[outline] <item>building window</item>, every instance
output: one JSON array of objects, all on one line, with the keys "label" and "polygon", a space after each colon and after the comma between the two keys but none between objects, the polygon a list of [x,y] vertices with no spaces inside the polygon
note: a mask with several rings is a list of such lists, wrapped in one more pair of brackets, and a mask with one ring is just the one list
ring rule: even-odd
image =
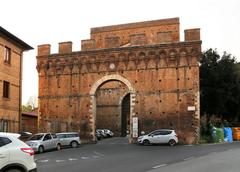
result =
[{"label": "building window", "polygon": [[0,123],[0,132],[8,132],[8,121],[6,120],[1,120]]},{"label": "building window", "polygon": [[5,47],[4,52],[4,63],[10,64],[11,58],[11,49],[7,47]]},{"label": "building window", "polygon": [[4,81],[3,84],[3,97],[5,98],[9,98],[9,97],[10,93],[9,95],[10,91],[10,83],[6,81]]}]

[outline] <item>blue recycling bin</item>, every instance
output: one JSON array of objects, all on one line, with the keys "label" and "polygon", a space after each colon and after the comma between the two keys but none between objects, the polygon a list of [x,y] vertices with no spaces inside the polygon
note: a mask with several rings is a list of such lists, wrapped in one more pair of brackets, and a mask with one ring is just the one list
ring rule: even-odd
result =
[{"label": "blue recycling bin", "polygon": [[232,129],[229,127],[225,127],[224,130],[224,141],[227,142],[231,142],[229,143],[233,142],[233,140]]}]

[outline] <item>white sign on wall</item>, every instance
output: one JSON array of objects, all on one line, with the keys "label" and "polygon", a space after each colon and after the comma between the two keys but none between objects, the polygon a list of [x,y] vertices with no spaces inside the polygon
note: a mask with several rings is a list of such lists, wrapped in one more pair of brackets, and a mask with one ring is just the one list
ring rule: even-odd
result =
[{"label": "white sign on wall", "polygon": [[138,136],[138,117],[133,117],[133,138],[137,138]]},{"label": "white sign on wall", "polygon": [[188,106],[188,109],[186,110],[191,111],[195,111],[195,106]]}]

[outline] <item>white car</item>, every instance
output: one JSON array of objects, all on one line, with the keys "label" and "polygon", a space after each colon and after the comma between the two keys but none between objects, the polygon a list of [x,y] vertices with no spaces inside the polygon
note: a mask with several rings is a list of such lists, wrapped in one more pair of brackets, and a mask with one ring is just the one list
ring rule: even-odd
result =
[{"label": "white car", "polygon": [[20,134],[0,132],[0,172],[35,172],[37,171],[36,164],[34,161],[34,152],[32,148],[31,148],[26,144],[20,140],[19,141]]},{"label": "white car", "polygon": [[156,130],[146,135],[145,135],[138,137],[138,143],[145,145],[154,144],[162,144],[167,143],[172,146],[178,143],[178,139],[176,134],[174,130],[164,129],[159,129],[161,130]]},{"label": "white car", "polygon": [[102,129],[102,130],[106,135],[108,137],[113,137],[114,135],[114,134],[111,130],[107,129]]},{"label": "white car", "polygon": [[81,142],[80,137],[78,133],[76,132],[66,132],[64,133],[56,133],[56,135],[59,140],[60,145],[63,146],[71,146],[73,148],[79,147],[77,146],[81,144]]},{"label": "white car", "polygon": [[42,153],[47,150],[49,150],[53,149],[60,150],[61,146],[60,148],[61,145],[59,141],[59,140],[55,134],[47,133],[38,133],[29,138],[25,143],[31,147],[35,152]]}]

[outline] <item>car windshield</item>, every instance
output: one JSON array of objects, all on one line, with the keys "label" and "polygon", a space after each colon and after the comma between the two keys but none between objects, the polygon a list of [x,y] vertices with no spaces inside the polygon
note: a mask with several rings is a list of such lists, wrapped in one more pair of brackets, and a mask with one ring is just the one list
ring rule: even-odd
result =
[{"label": "car windshield", "polygon": [[33,135],[29,140],[41,140],[43,138],[44,134],[35,134],[37,135]]}]

